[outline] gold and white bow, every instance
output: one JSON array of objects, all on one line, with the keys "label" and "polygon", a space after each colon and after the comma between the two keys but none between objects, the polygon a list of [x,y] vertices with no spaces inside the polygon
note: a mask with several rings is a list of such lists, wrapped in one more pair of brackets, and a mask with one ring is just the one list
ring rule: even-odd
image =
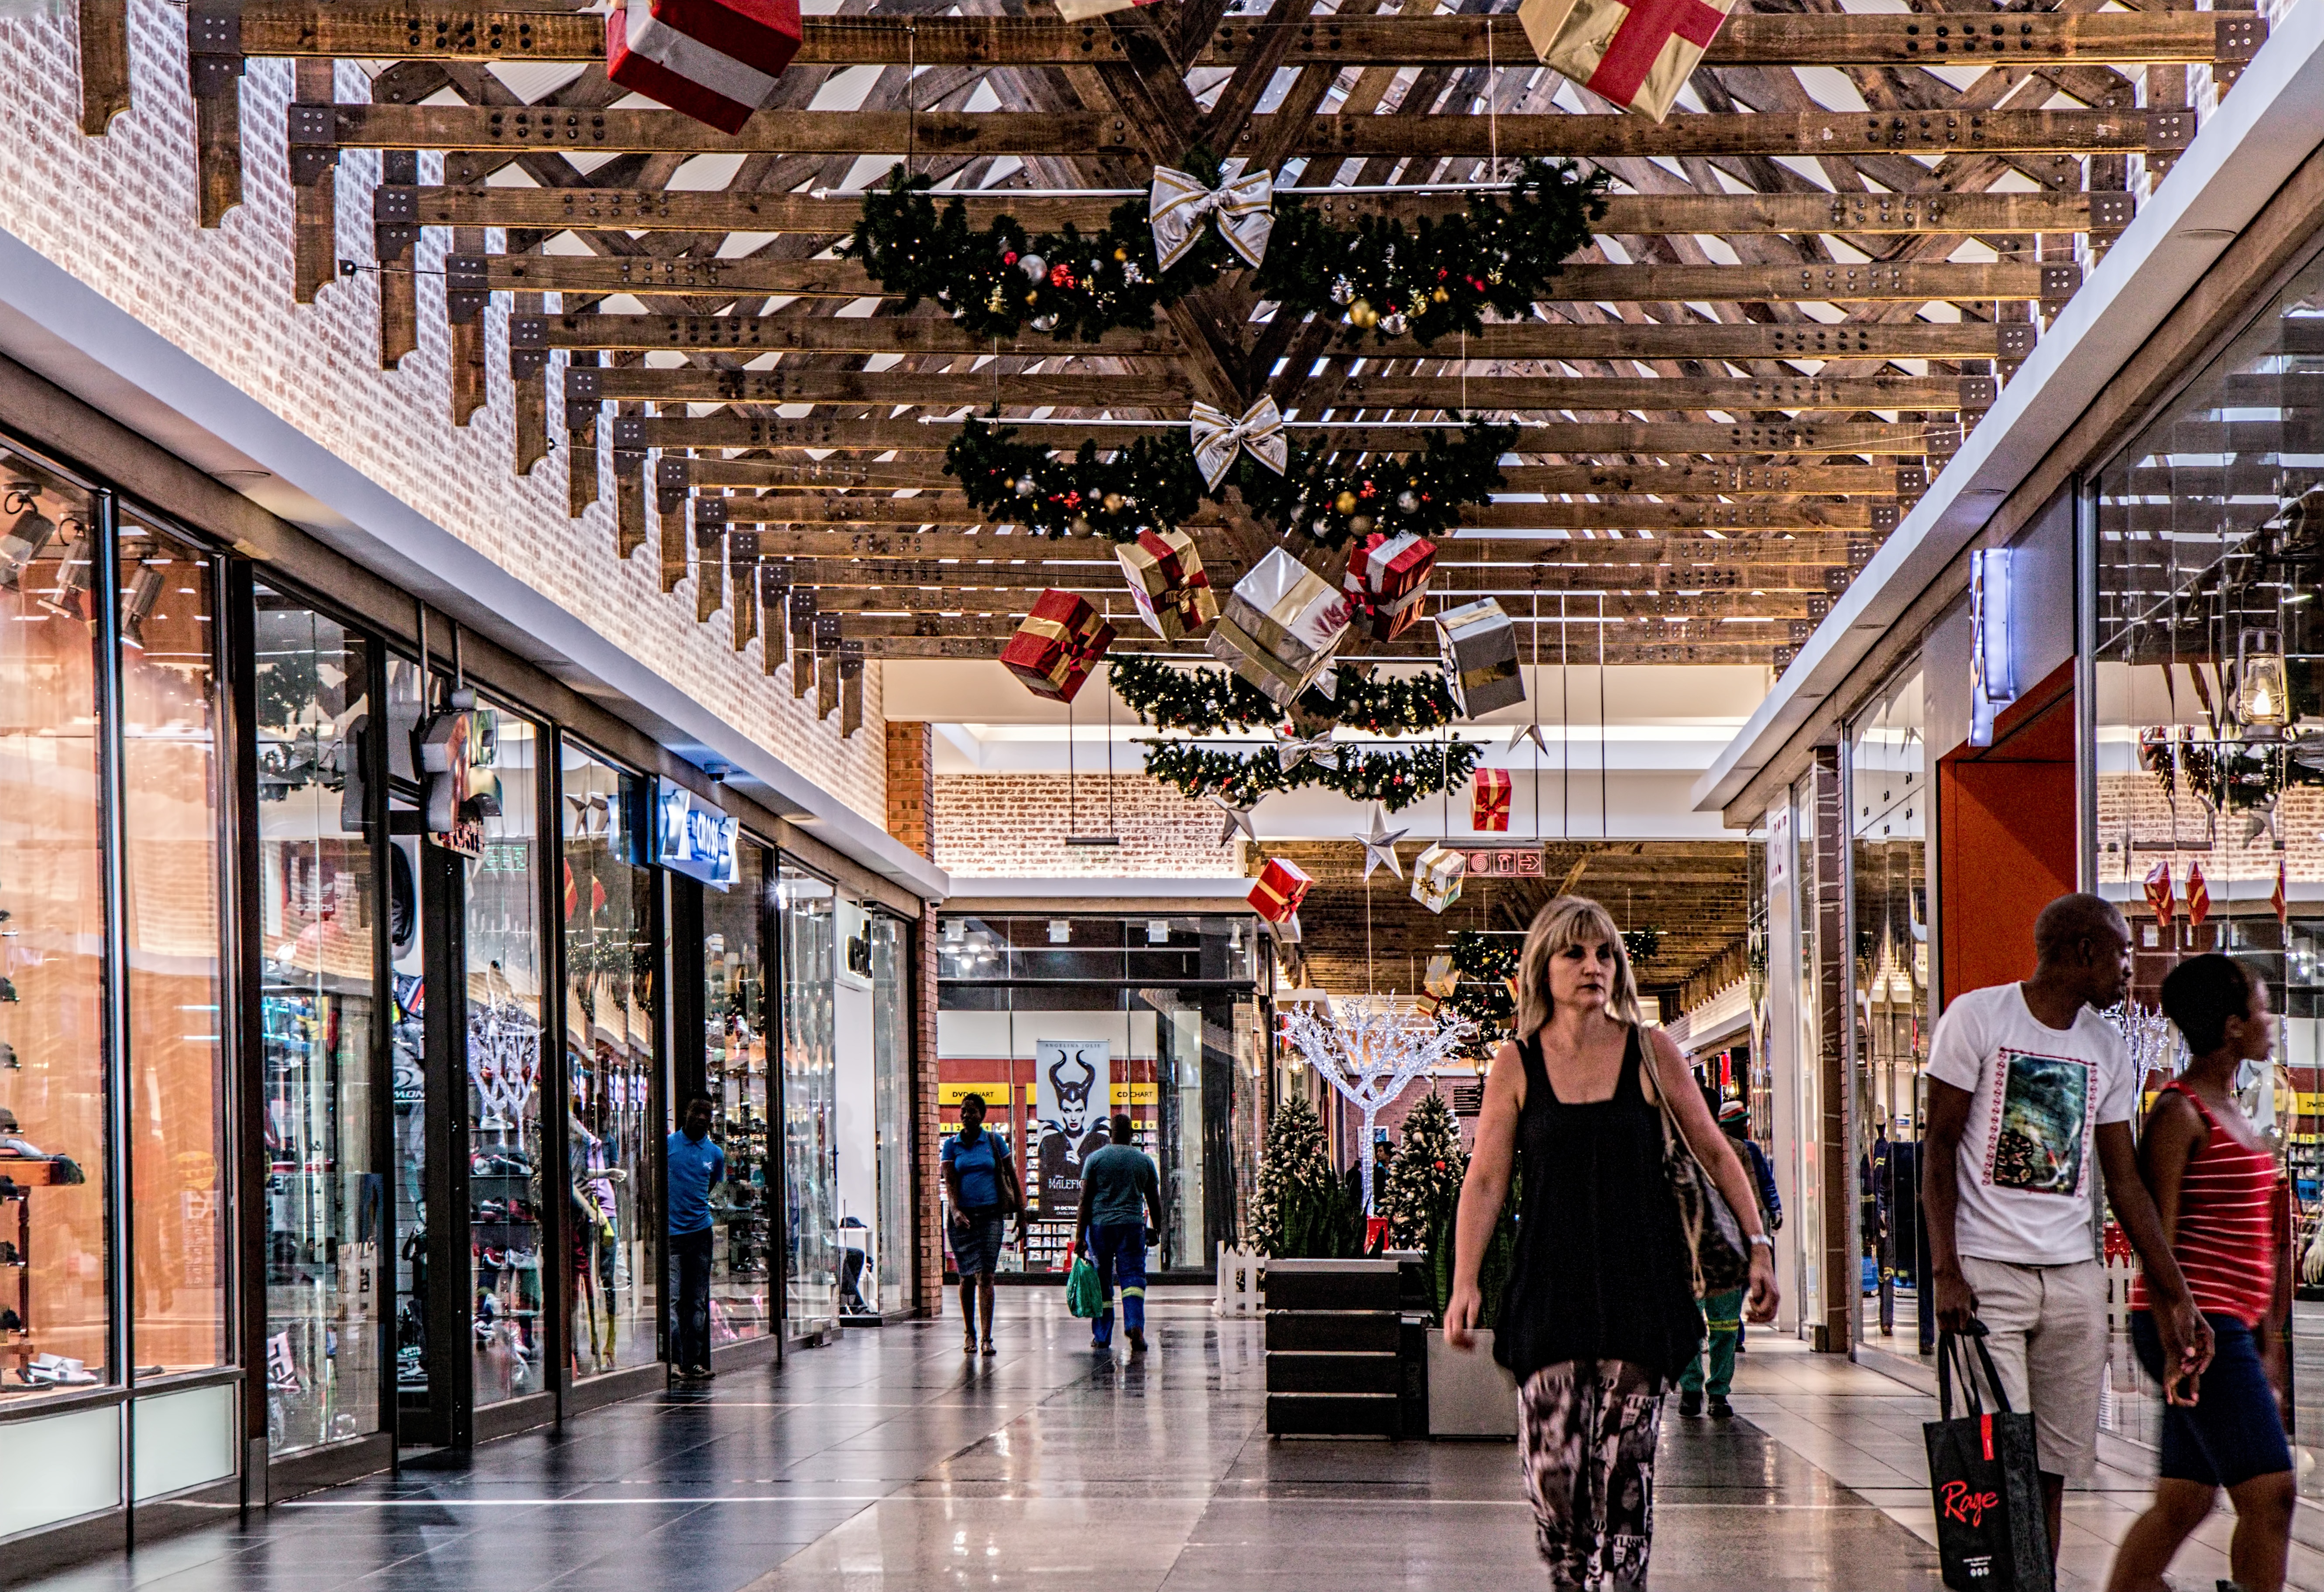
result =
[{"label": "gold and white bow", "polygon": [[1316,738],[1286,737],[1277,741],[1275,749],[1281,771],[1287,773],[1311,759],[1322,767],[1337,770],[1341,765],[1341,756],[1329,733]]},{"label": "gold and white bow", "polygon": [[1288,445],[1281,412],[1271,397],[1262,397],[1238,419],[1214,406],[1198,401],[1193,406],[1190,423],[1193,446],[1198,466],[1210,488],[1215,491],[1231,468],[1238,451],[1245,451],[1280,475],[1287,469]]},{"label": "gold and white bow", "polygon": [[1150,190],[1149,211],[1158,264],[1167,271],[1195,243],[1205,217],[1215,213],[1222,238],[1242,260],[1254,268],[1262,262],[1272,228],[1272,173],[1266,171],[1246,174],[1210,189],[1188,171],[1157,166]]}]

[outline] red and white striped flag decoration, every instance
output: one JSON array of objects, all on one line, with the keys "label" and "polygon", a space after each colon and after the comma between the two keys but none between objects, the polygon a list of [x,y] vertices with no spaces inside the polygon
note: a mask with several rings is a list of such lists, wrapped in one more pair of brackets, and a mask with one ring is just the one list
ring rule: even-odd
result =
[{"label": "red and white striped flag decoration", "polygon": [[2158,925],[2169,926],[2175,919],[2175,906],[2172,882],[2168,861],[2160,861],[2148,871],[2144,880],[2144,895]]},{"label": "red and white striped flag decoration", "polygon": [[800,48],[802,30],[798,0],[616,0],[606,19],[608,79],[730,134],[738,132],[771,94],[776,80]]},{"label": "red and white striped flag decoration", "polygon": [[2275,916],[2281,925],[2288,921],[2288,900],[2285,865],[2280,861],[2270,900]]},{"label": "red and white striped flag decoration", "polygon": [[2208,888],[2198,863],[2191,862],[2188,872],[2187,893],[2188,916],[2191,925],[2200,926],[2206,922],[2210,907]]}]

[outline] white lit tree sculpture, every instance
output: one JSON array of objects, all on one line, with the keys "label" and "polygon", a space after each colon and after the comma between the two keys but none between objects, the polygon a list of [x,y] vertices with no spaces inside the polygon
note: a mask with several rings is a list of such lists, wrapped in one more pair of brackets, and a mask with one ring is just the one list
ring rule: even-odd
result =
[{"label": "white lit tree sculpture", "polygon": [[1286,1018],[1286,1033],[1304,1058],[1335,1090],[1362,1113],[1360,1160],[1364,1206],[1368,1215],[1373,1209],[1374,1128],[1379,1112],[1413,1081],[1454,1055],[1473,1027],[1463,1020],[1445,1024],[1403,1008],[1393,998],[1325,1003],[1322,1010],[1303,1004]]}]

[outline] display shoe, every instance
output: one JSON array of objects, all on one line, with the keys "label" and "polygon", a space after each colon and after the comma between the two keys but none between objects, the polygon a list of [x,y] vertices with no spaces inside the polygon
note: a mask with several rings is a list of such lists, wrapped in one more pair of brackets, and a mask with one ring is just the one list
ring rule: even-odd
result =
[{"label": "display shoe", "polygon": [[1702,1395],[1699,1391],[1682,1390],[1679,1407],[1679,1413],[1682,1418],[1695,1418],[1701,1416],[1702,1406]]},{"label": "display shoe", "polygon": [[1718,1420],[1733,1419],[1735,1413],[1732,1406],[1725,1395],[1711,1394],[1708,1403],[1708,1413],[1711,1418]]}]

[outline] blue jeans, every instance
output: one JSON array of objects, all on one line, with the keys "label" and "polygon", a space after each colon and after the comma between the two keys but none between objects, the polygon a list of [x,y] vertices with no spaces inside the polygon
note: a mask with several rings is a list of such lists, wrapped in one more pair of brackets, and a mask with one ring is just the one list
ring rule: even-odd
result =
[{"label": "blue jeans", "polygon": [[1114,1322],[1113,1299],[1117,1283],[1120,1291],[1123,1324],[1128,1332],[1143,1334],[1147,1278],[1145,1229],[1143,1222],[1092,1224],[1090,1230],[1092,1250],[1104,1299],[1103,1306],[1093,1323],[1093,1345],[1105,1348],[1111,1344]]},{"label": "blue jeans", "polygon": [[693,1233],[669,1235],[669,1245],[676,1277],[671,1347],[671,1362],[682,1370],[706,1369],[710,1364],[710,1290],[713,1256],[713,1229],[706,1228]]}]

